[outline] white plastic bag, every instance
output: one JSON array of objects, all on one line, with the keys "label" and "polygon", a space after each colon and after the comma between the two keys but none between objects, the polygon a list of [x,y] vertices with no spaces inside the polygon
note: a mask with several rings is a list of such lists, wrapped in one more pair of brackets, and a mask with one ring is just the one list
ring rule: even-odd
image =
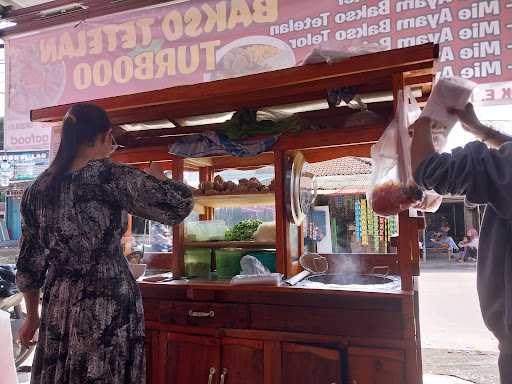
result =
[{"label": "white plastic bag", "polygon": [[7,384],[17,384],[17,376],[14,360],[13,347],[12,349],[13,344],[11,330],[10,316],[7,312],[0,310],[0,367],[1,377],[0,382]]},{"label": "white plastic bag", "polygon": [[[442,196],[433,191],[424,191],[422,200],[411,207],[424,212],[436,212],[439,208],[442,202]],[[423,114],[409,86],[405,90],[405,99],[404,101],[406,106],[407,120],[407,125],[408,127],[418,119]],[[446,129],[440,132],[433,132],[433,140],[440,148],[444,147],[449,131]],[[407,150],[407,154],[410,154],[410,150],[412,142],[411,136],[411,132],[409,132],[409,136],[405,139]],[[413,178],[412,169],[411,170],[411,178]],[[410,165],[410,156],[408,162]]]},{"label": "white plastic bag", "polygon": [[434,212],[439,208],[442,198],[433,192],[423,192],[414,181],[411,166],[410,150],[412,141],[408,130],[410,123],[420,115],[420,110],[410,89],[406,89],[405,92],[399,91],[397,111],[394,118],[376,144],[372,147],[371,154],[374,163],[368,197],[374,212],[382,216],[393,216],[409,208],[414,208],[425,211]]},{"label": "white plastic bag", "polygon": [[437,151],[441,151],[444,147],[446,143],[448,135],[458,120],[457,116],[448,111],[451,109],[463,110],[470,98],[473,91],[477,84],[469,80],[456,77],[451,78],[443,78],[437,81],[434,87],[421,115],[423,117],[427,117],[433,120],[436,128],[432,129],[434,146]]},{"label": "white plastic bag", "polygon": [[240,264],[241,266],[241,275],[267,275],[271,273],[256,257],[250,255],[246,255],[241,258]]},{"label": "white plastic bag", "polygon": [[338,44],[334,45],[330,44],[323,44],[316,46],[307,54],[302,63],[302,65],[322,63],[326,63],[330,64],[339,62],[350,57],[368,54],[386,50],[386,47],[377,43],[367,43],[361,40],[353,40],[348,44]]}]

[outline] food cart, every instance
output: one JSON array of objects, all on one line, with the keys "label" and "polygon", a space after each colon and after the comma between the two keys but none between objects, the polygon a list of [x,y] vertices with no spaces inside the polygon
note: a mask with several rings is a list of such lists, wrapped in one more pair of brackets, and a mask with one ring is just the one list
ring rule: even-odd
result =
[{"label": "food cart", "polygon": [[[369,157],[371,145],[378,140],[394,114],[398,91],[407,87],[421,91],[423,102],[430,93],[438,50],[435,44],[417,46],[353,57],[334,64],[315,64],[235,78],[90,101],[107,110],[115,126],[165,120],[173,122],[173,127],[132,131],[118,137],[123,148],[114,156],[117,161],[144,167],[151,161],[160,161],[176,180],[183,180],[185,171],[198,171],[201,182],[211,182],[218,171],[232,168],[249,170],[268,165],[274,166],[274,187],[257,191],[200,195],[196,197],[196,209],[202,220],[212,220],[214,209],[227,206],[269,204],[275,206],[276,244],[248,241],[186,242],[184,224],[173,226],[172,252],[153,255],[150,267],[171,269],[176,279],[163,282],[140,282],[145,309],[148,383],[214,383],[223,384],[246,383],[350,383],[422,383],[421,356],[416,277],[419,271],[418,233],[423,221],[403,211],[399,216],[398,253],[366,254],[326,254],[330,274],[336,274],[339,260],[356,259],[365,275],[375,267],[386,267],[395,278],[393,286],[336,284],[308,283],[273,286],[234,286],[229,281],[177,278],[186,275],[185,256],[187,247],[212,249],[217,248],[276,249],[275,270],[288,278],[302,272],[299,257],[304,253],[303,228],[292,212],[298,206],[293,194],[294,163],[298,156],[311,163],[349,156]],[[253,157],[216,156],[197,158],[184,158],[168,154],[170,145],[186,135],[220,129],[222,124],[188,125],[179,124],[180,119],[236,111],[246,107],[257,109],[324,101],[328,90],[355,85],[360,95],[375,94],[386,95],[378,102],[368,104],[368,109],[382,117],[379,123],[354,126],[345,124],[348,117],[358,112],[343,106],[297,113],[309,128],[299,134],[283,133],[270,150]],[[70,105],[61,105],[32,111],[32,122],[60,122]]]}]

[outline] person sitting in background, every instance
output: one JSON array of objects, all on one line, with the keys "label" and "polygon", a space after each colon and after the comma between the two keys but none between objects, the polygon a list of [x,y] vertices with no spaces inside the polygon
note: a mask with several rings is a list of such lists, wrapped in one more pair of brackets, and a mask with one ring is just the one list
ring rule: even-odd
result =
[{"label": "person sitting in background", "polygon": [[447,235],[447,234],[448,233],[443,231],[436,234],[436,238],[432,239],[432,244],[433,244],[432,248],[438,248],[447,249],[451,250],[452,253],[455,253],[459,251],[459,249],[456,244],[452,237]]},{"label": "person sitting in background", "polygon": [[428,234],[427,238],[426,243],[427,248],[438,248],[437,239],[439,238],[439,234],[438,233],[434,231],[430,231]]},{"label": "person sitting in background", "polygon": [[440,232],[445,235],[448,236],[448,234],[451,229],[451,228],[447,221],[443,221],[443,222],[440,228]]},{"label": "person sitting in background", "polygon": [[476,261],[477,256],[477,252],[479,241],[478,231],[472,228],[473,229],[468,230],[467,234],[464,238],[464,240],[459,244],[462,249],[461,255],[458,260],[459,262],[472,261]]},{"label": "person sitting in background", "polygon": [[464,128],[497,149],[491,149],[483,142],[475,141],[450,153],[436,153],[432,138],[432,129],[437,128],[435,122],[427,118],[420,118],[411,127],[413,134],[411,149],[412,167],[417,184],[428,190],[434,190],[441,195],[465,195],[467,200],[475,204],[487,204],[481,229],[478,247],[477,280],[477,287],[482,315],[485,323],[499,341],[500,355],[499,359],[500,379],[502,384],[512,384],[512,244],[511,239],[512,231],[512,137],[497,131],[481,123],[475,114],[472,104],[468,104],[463,111],[452,111],[458,115]]}]

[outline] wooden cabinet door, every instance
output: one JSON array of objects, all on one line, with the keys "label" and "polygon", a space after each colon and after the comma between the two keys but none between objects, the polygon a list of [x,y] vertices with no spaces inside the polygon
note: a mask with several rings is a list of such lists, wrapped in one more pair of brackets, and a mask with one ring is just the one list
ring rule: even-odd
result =
[{"label": "wooden cabinet door", "polygon": [[220,354],[220,342],[218,338],[167,333],[163,335],[163,345],[165,361],[162,361],[160,367],[165,372],[163,377],[158,384],[216,384],[219,380]]},{"label": "wooden cabinet door", "polygon": [[342,384],[341,362],[340,351],[332,349],[288,343],[282,343],[282,383],[305,384]]},{"label": "wooden cabinet door", "polygon": [[394,350],[377,349],[367,348],[349,348],[348,355],[349,384],[405,384],[405,369],[403,352]]},{"label": "wooden cabinet door", "polygon": [[263,384],[264,378],[264,356],[263,341],[255,340],[233,339],[225,338],[221,340],[222,346],[221,358],[220,384]]},{"label": "wooden cabinet door", "polygon": [[145,347],[146,369],[146,384],[152,384],[152,359],[153,343],[152,345],[154,332],[146,329],[145,334]]}]

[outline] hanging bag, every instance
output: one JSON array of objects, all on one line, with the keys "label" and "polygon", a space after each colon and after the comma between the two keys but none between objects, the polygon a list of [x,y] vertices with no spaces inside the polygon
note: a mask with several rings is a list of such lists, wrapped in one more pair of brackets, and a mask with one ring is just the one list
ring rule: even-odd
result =
[{"label": "hanging bag", "polygon": [[423,192],[414,181],[411,166],[411,159],[410,152],[412,140],[409,131],[410,124],[417,119],[421,111],[410,89],[408,88],[398,92],[398,99],[397,112],[379,140],[372,148],[371,153],[374,167],[373,168],[368,196],[371,205],[374,212],[381,216],[392,216],[410,208],[415,208],[423,211],[435,212],[439,207],[443,198],[434,192]]}]

